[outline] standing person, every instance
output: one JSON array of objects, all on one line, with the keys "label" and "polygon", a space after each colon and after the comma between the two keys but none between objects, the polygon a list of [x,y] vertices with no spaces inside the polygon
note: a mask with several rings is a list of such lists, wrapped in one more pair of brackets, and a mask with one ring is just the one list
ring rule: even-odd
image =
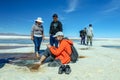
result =
[{"label": "standing person", "polygon": [[50,25],[50,31],[49,29],[50,39],[50,45],[53,46],[58,47],[58,42],[55,37],[52,37],[59,31],[63,31],[62,24],[58,19],[58,15],[57,14],[53,14],[52,18],[53,16],[53,20]]},{"label": "standing person", "polygon": [[83,29],[85,30],[81,30],[80,33],[81,41],[82,46],[83,45],[87,44],[85,43],[86,33],[86,28]]},{"label": "standing person", "polygon": [[87,46],[90,41],[90,43],[91,47],[92,45],[93,33],[93,31],[92,24],[89,24],[89,26],[87,30]]},{"label": "standing person", "polygon": [[35,23],[32,27],[31,38],[31,40],[33,40],[35,47],[35,53],[37,58],[40,57],[39,53],[40,47],[42,40],[44,37],[44,31],[42,23],[43,23],[42,18],[38,17],[35,21]]},{"label": "standing person", "polygon": [[48,45],[50,44],[47,45],[47,49],[46,49],[44,53],[43,51],[43,53],[39,61],[39,62],[34,63],[37,64],[40,66],[45,60],[47,58],[51,56],[54,57],[50,59],[52,59],[50,63],[47,65],[51,67],[56,67],[62,65],[63,64],[67,64],[71,61],[71,57],[70,56],[72,52],[71,47],[72,44],[73,46],[73,42],[72,41],[68,39],[64,39],[64,35],[63,32],[59,32],[61,31],[58,32],[53,36],[56,37],[59,42],[59,45],[57,49],[55,46]]}]

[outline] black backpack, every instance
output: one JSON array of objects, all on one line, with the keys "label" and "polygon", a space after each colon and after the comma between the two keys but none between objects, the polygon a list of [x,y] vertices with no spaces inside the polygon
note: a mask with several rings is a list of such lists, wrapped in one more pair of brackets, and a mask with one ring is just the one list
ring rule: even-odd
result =
[{"label": "black backpack", "polygon": [[73,46],[75,45],[71,45],[72,52],[70,56],[71,56],[71,61],[72,63],[76,63],[76,62],[78,59],[78,53],[75,47]]}]

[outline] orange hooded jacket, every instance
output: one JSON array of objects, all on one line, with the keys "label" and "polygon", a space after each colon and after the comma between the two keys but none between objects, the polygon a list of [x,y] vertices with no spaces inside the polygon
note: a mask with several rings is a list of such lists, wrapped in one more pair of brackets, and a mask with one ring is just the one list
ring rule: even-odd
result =
[{"label": "orange hooded jacket", "polygon": [[53,54],[56,56],[55,59],[59,59],[60,60],[62,64],[66,64],[70,62],[71,60],[70,56],[72,52],[71,47],[72,44],[73,46],[73,42],[72,41],[67,39],[64,39],[60,41],[59,46],[58,48],[57,48],[53,46],[50,47],[50,50],[52,53]]}]

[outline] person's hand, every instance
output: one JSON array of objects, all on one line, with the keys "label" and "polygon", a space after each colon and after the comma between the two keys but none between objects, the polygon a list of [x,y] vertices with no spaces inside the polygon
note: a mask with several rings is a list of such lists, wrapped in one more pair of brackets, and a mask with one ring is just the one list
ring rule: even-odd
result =
[{"label": "person's hand", "polygon": [[92,36],[93,37],[94,37],[93,33]]},{"label": "person's hand", "polygon": [[52,45],[48,44],[47,47],[50,48],[51,46]]},{"label": "person's hand", "polygon": [[45,36],[44,35],[42,36],[43,40],[45,40]]},{"label": "person's hand", "polygon": [[34,40],[34,38],[35,37],[31,36],[31,40]]}]

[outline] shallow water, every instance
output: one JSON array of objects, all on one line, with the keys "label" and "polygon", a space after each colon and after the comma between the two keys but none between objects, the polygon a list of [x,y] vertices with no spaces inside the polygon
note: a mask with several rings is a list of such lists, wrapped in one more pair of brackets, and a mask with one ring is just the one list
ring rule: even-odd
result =
[{"label": "shallow water", "polygon": [[29,44],[34,43],[30,40],[26,39],[0,39],[0,43],[12,43],[25,44]]},{"label": "shallow water", "polygon": [[36,62],[40,61],[38,60],[16,60],[12,61],[13,66],[14,65],[21,66],[25,66],[29,68],[30,67]]},{"label": "shallow water", "polygon": [[108,45],[104,45],[101,47],[112,48],[116,48],[120,49],[120,46]]}]

